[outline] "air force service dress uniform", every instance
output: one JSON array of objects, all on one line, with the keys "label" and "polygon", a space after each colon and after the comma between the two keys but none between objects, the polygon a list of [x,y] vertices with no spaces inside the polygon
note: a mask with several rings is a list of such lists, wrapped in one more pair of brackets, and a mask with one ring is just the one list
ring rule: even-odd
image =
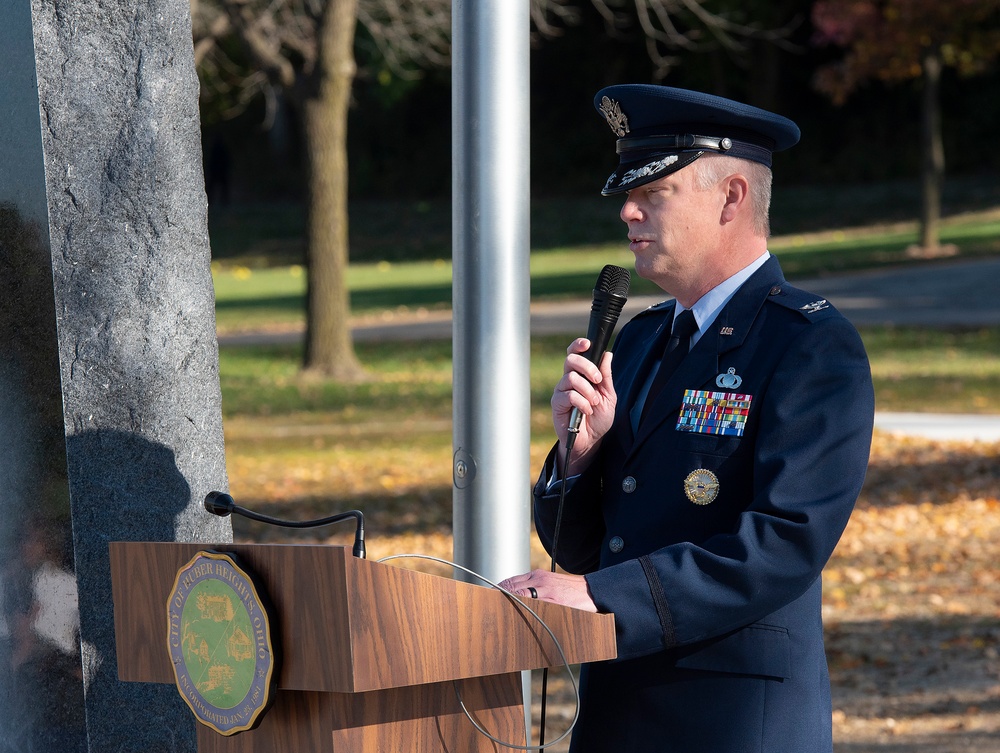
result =
[{"label": "air force service dress uniform", "polygon": [[[582,715],[573,737],[573,753],[617,751],[674,751],[686,753],[828,753],[832,750],[829,684],[821,624],[821,572],[846,525],[863,482],[870,450],[874,405],[869,365],[860,338],[851,324],[824,299],[789,286],[772,256],[734,294],[635,424],[633,408],[672,323],[674,302],[662,303],[636,316],[622,329],[614,348],[613,374],[618,400],[614,422],[589,469],[568,482],[557,561],[569,572],[584,573],[598,609],[615,614],[619,659],[585,666]],[[677,137],[675,143],[725,138],[775,149],[776,143],[760,133],[776,117],[727,101],[720,116],[718,98],[661,87],[613,87],[598,94],[596,104],[638,120],[680,123],[682,127],[650,134]],[[536,528],[545,547],[551,547],[558,495],[551,455],[534,490]],[[628,190],[621,178],[645,165],[633,163],[610,179],[606,191]],[[652,152],[652,163],[668,160],[673,152]],[[648,173],[654,181],[668,167]]]}]

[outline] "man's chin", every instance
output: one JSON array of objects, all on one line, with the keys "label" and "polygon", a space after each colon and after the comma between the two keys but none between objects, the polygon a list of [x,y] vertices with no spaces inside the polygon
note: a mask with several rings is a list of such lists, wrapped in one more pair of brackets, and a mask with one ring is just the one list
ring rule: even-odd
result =
[{"label": "man's chin", "polygon": [[655,271],[644,257],[638,255],[634,255],[634,267],[637,275],[642,278],[658,284],[656,278]]},{"label": "man's chin", "polygon": [[672,298],[674,294],[670,292],[671,281],[662,274],[651,268],[648,264],[644,264],[642,259],[636,257],[635,262],[635,270],[637,276],[651,282]]}]

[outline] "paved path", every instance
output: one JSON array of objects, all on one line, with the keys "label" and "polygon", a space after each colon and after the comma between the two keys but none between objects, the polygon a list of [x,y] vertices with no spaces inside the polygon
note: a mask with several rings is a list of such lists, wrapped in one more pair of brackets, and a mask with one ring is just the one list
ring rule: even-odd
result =
[{"label": "paved path", "polygon": [[934,440],[1000,442],[1000,415],[905,413],[877,412],[875,418],[876,427],[883,431],[921,437]]},{"label": "paved path", "polygon": [[[900,269],[887,269],[813,279],[792,280],[793,284],[827,298],[857,326],[884,324],[920,326],[1000,326],[1000,258],[993,259],[935,263]],[[354,329],[357,340],[443,338],[451,336],[450,312],[437,312],[402,322],[384,321],[365,324]],[[591,300],[584,299],[559,303],[543,302],[532,305],[531,331],[540,334],[572,333],[586,329]],[[623,321],[662,298],[655,296],[638,296],[630,299],[622,316]]]},{"label": "paved path", "polygon": [[936,263],[901,269],[888,269],[796,282],[798,286],[817,292],[826,297],[857,325],[886,324],[928,326],[995,326],[1000,324],[1000,258]]},{"label": "paved path", "polygon": [[[792,280],[793,284],[827,298],[858,326],[881,324],[921,326],[1000,326],[1000,258],[927,264],[911,268],[878,270],[816,279]],[[388,314],[383,319],[359,322],[353,329],[356,341],[442,339],[452,336],[450,310],[402,315]],[[531,330],[538,334],[559,334],[585,331],[589,315],[589,297],[571,301],[535,303],[531,309]],[[280,333],[235,335],[220,337],[222,344],[247,344],[269,342],[292,342],[302,339],[301,331]],[[622,315],[622,322],[662,298],[655,296],[635,296],[629,300]]]}]

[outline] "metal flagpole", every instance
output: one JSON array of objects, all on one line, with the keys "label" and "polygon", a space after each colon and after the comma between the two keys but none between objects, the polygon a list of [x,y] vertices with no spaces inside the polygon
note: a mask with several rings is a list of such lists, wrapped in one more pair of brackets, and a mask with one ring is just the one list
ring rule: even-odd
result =
[{"label": "metal flagpole", "polygon": [[454,0],[452,12],[453,254],[453,513],[455,561],[495,581],[528,570],[530,520],[529,481],[529,336],[529,41],[530,25],[528,0]]},{"label": "metal flagpole", "polygon": [[[455,561],[495,581],[529,569],[530,314],[529,135],[529,0],[454,0],[452,5],[453,415],[453,525]],[[531,735],[531,700],[530,671],[522,673],[527,736]]]}]

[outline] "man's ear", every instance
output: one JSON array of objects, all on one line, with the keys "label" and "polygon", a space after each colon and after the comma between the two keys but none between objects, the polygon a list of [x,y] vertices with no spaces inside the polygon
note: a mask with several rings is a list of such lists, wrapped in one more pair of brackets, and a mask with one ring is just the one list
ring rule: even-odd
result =
[{"label": "man's ear", "polygon": [[742,174],[733,174],[723,180],[723,188],[725,192],[725,202],[722,209],[721,220],[723,224],[734,221],[741,212],[748,210],[749,198],[749,182]]}]

